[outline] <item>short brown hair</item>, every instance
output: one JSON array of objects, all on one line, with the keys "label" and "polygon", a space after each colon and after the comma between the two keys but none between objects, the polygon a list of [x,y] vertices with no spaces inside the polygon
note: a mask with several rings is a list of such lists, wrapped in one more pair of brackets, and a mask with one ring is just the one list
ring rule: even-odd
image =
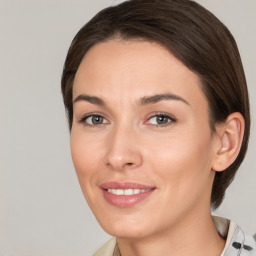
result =
[{"label": "short brown hair", "polygon": [[247,85],[240,56],[236,43],[232,35],[225,25],[218,20],[214,15],[200,5],[190,0],[130,0],[115,6],[104,9],[91,19],[77,34],[73,40],[67,55],[62,76],[62,93],[69,121],[69,126],[72,130],[73,109],[72,96],[72,87],[76,72],[86,52],[95,44],[115,38],[120,38],[125,40],[136,39],[143,39],[147,41],[157,42],[166,48],[185,65],[200,77],[202,85],[202,89],[206,96],[209,106],[209,121],[211,129],[214,133],[216,124],[223,122],[232,112],[239,112],[243,115],[245,122],[245,131],[240,152],[236,160],[224,172],[216,172],[212,190],[211,203],[213,208],[217,208],[223,200],[226,188],[231,184],[237,170],[244,158],[247,148],[250,130],[250,117]]}]

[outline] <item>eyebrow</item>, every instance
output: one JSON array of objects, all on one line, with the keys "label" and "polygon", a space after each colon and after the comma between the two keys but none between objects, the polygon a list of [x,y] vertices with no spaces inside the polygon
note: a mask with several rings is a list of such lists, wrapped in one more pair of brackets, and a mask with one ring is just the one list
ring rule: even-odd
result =
[{"label": "eyebrow", "polygon": [[[179,96],[171,93],[165,93],[163,94],[158,94],[150,96],[145,96],[139,99],[138,104],[140,106],[148,105],[150,104],[154,104],[161,101],[166,100],[173,100],[180,101],[188,105],[190,105],[186,100]],[[104,101],[100,98],[95,96],[85,95],[87,94],[82,94],[78,96],[73,100],[73,104],[80,101],[86,101],[92,104],[103,106],[105,106],[106,105]]]},{"label": "eyebrow", "polygon": [[105,104],[103,100],[98,97],[94,96],[87,95],[83,94],[80,95],[73,100],[73,104],[80,101],[86,101],[93,104],[104,106]]},{"label": "eyebrow", "polygon": [[185,99],[177,95],[170,93],[167,93],[163,94],[157,94],[155,95],[142,97],[139,101],[139,105],[145,105],[152,104],[165,100],[173,100],[180,101],[188,105],[191,105]]}]

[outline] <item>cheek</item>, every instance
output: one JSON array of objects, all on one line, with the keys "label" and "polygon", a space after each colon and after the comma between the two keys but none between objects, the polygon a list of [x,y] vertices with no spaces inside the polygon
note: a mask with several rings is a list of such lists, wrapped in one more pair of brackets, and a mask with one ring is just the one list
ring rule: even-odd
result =
[{"label": "cheek", "polygon": [[[201,137],[200,140],[197,138],[183,134],[183,136],[174,138],[169,137],[168,139],[158,140],[154,148],[153,146],[150,154],[148,151],[148,156],[154,155],[154,158],[149,158],[153,179],[159,187],[159,197],[158,207],[160,212],[162,212],[161,218],[170,220],[171,221],[186,212],[201,204],[209,206],[210,194],[212,182],[211,167],[211,160],[212,156],[211,151],[211,140],[209,136]],[[169,209],[172,209],[171,213]]]},{"label": "cheek", "polygon": [[99,161],[99,146],[97,142],[92,142],[88,136],[84,136],[78,132],[77,133],[75,130],[71,132],[70,142],[72,158],[75,169],[79,180],[80,184],[87,182],[89,182],[91,178],[97,169],[97,168]]},{"label": "cheek", "polygon": [[97,202],[98,188],[95,184],[97,183],[99,175],[102,169],[100,165],[102,162],[100,151],[101,146],[97,142],[92,139],[92,136],[84,136],[84,134],[75,130],[71,132],[70,142],[72,158],[73,162],[81,189],[86,200],[93,212],[95,212],[95,202]]},{"label": "cheek", "polygon": [[207,182],[211,169],[212,155],[212,141],[210,132],[204,134],[192,131],[188,134],[187,132],[180,132],[178,136],[169,136],[166,138],[159,139],[154,141],[154,146],[147,146],[151,150],[147,152],[149,160],[153,154],[151,165],[154,165],[154,172],[158,173],[158,177],[161,177],[161,182],[169,182],[170,184],[169,188],[182,189],[186,190],[195,189],[196,184],[200,185]]}]

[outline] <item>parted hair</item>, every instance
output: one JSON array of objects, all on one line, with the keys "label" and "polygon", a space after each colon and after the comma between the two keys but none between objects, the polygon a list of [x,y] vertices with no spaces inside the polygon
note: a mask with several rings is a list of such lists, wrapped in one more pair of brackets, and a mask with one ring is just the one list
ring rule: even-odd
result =
[{"label": "parted hair", "polygon": [[210,12],[196,2],[189,0],[132,0],[104,9],[94,16],[88,23],[84,25],[74,38],[69,49],[64,66],[61,83],[63,98],[69,123],[70,131],[72,128],[73,112],[72,91],[73,83],[76,72],[84,56],[91,47],[98,43],[117,38],[127,40],[139,39],[157,43],[163,46],[192,71],[199,76],[201,83],[201,88],[208,101],[209,111],[209,124],[213,133],[217,124],[224,122],[230,113],[239,112],[243,115],[245,122],[245,131],[239,155],[233,163],[224,172],[216,172],[212,190],[211,201],[212,208],[216,209],[222,202],[227,188],[233,180],[236,173],[246,154],[250,130],[250,115],[248,93],[245,76],[239,52],[235,40],[226,26]]}]

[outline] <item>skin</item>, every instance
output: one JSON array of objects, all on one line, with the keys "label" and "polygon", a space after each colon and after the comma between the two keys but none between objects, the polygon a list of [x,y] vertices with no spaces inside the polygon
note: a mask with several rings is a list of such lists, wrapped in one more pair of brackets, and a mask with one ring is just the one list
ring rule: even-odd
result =
[{"label": "skin", "polygon": [[[169,52],[158,44],[142,41],[124,41],[116,39],[95,45],[88,51],[78,69],[73,86],[74,116],[71,134],[71,149],[73,161],[84,196],[97,219],[105,231],[118,238],[118,243],[122,256],[133,255],[219,255],[224,247],[224,242],[217,233],[211,219],[210,202],[211,189],[215,173],[212,169],[218,160],[217,155],[222,145],[220,135],[212,133],[209,124],[207,99],[200,88],[200,79]],[[114,206],[105,200],[99,185],[107,181],[134,182],[154,187],[154,192],[144,200],[128,208]],[[176,95],[181,99],[162,99],[157,102],[140,102],[146,97],[167,93]],[[104,105],[82,99],[80,95],[95,96],[104,101]],[[170,116],[164,119],[164,126],[157,122],[156,115],[164,114]],[[91,115],[101,116],[99,124],[92,124]]]}]

